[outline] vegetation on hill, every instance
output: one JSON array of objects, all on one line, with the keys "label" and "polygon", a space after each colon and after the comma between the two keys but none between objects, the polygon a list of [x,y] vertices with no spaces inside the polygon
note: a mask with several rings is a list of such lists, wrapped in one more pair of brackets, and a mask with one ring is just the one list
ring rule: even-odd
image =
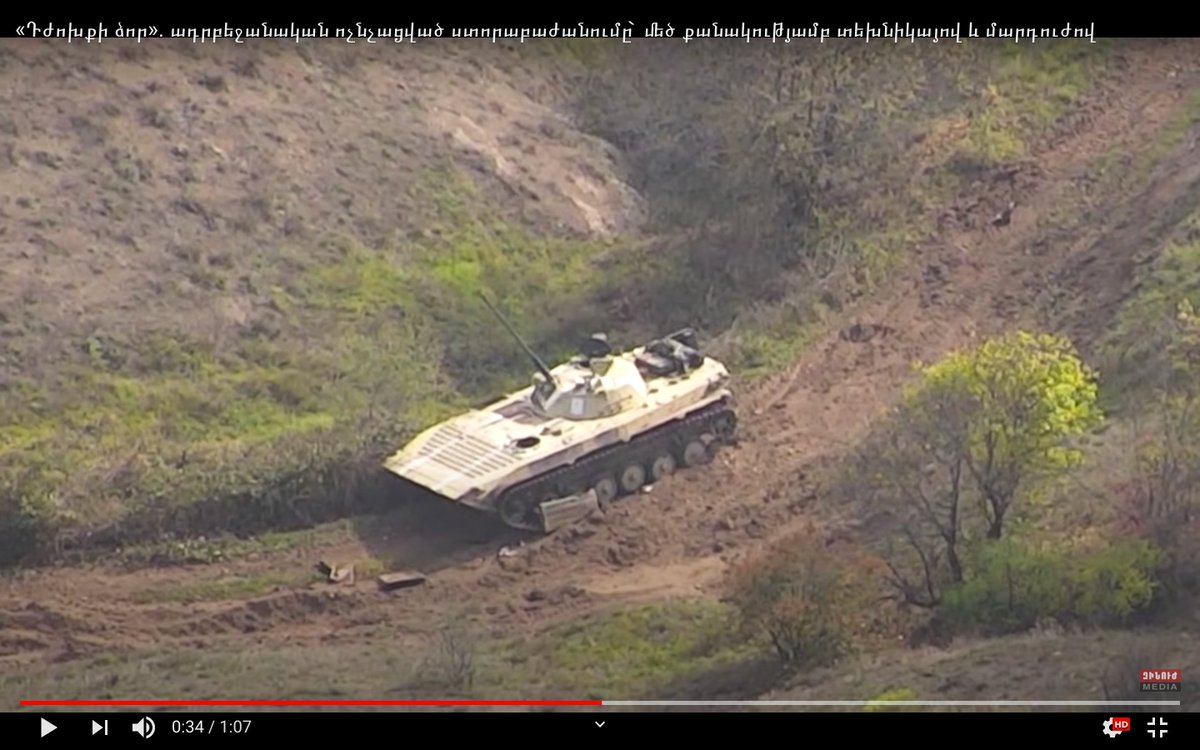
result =
[{"label": "vegetation on hill", "polygon": [[[1196,253],[1194,219],[1188,217],[1144,272],[1136,294],[1126,302],[1100,356],[1109,367],[1110,383],[1086,364],[1068,339],[1019,331],[952,354],[924,369],[893,414],[879,423],[856,453],[845,460],[834,491],[844,502],[860,502],[890,518],[890,532],[862,547],[840,545],[835,557],[817,532],[784,540],[747,564],[731,584],[744,620],[767,639],[784,663],[826,665],[880,633],[877,624],[916,643],[945,642],[959,635],[995,636],[1045,627],[1090,628],[1190,619],[1200,584],[1196,496],[1200,481],[1200,318],[1195,311],[1197,290],[1187,274]],[[894,600],[908,617],[881,619],[865,591]],[[1115,405],[1112,414],[1102,412],[1101,400]]]},{"label": "vegetation on hill", "polygon": [[[181,244],[176,253],[191,292],[216,296],[234,290],[255,300],[255,314],[236,330],[196,319],[175,327],[96,330],[63,359],[35,366],[33,357],[11,358],[0,395],[0,558],[4,563],[173,535],[252,534],[366,510],[389,498],[374,469],[378,459],[421,427],[495,391],[524,383],[529,365],[495,330],[475,293],[490,293],[540,349],[560,355],[584,332],[605,327],[622,340],[678,324],[700,325],[739,372],[750,376],[782,365],[826,314],[873,289],[890,268],[933,231],[935,217],[958,188],[1035,151],[1112,61],[1102,45],[1041,44],[1028,46],[866,46],[637,45],[616,56],[584,44],[533,54],[534,63],[568,70],[579,94],[573,108],[582,127],[616,145],[651,209],[651,223],[640,235],[601,240],[524,222],[450,157],[405,186],[412,212],[391,222],[376,218],[330,231],[271,234],[249,273],[227,253]],[[188,210],[229,234],[255,231],[293,200],[256,184],[244,197],[256,221],[218,222],[211,207],[187,202]],[[115,205],[154,177],[152,167],[117,149],[108,185]],[[324,68],[318,51],[307,49],[304,64],[326,76],[312,86],[370,73],[377,60],[348,65],[343,50]],[[30,128],[11,112],[7,138],[17,147]],[[176,121],[147,115],[141,121],[166,134],[181,132]],[[206,74],[204,86],[218,98],[229,90],[229,79]],[[239,59],[234,75],[253,82],[259,68]],[[372,133],[383,149],[409,147]],[[365,191],[374,177],[357,176]]]}]

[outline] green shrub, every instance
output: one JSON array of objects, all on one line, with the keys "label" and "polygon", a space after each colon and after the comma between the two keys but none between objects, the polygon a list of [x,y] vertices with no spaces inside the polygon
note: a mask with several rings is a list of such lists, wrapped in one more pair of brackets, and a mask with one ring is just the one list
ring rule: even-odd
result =
[{"label": "green shrub", "polygon": [[874,573],[874,561],[862,556],[854,548],[829,547],[814,527],[779,542],[764,555],[746,562],[735,571],[731,581],[731,601],[754,634],[767,637],[780,660],[792,666],[815,667],[833,662],[851,650],[863,619]]},{"label": "green shrub", "polygon": [[1015,632],[1030,628],[1044,620],[1054,620],[1064,624],[1101,625],[1121,622],[1150,603],[1156,595],[1156,574],[1163,561],[1163,553],[1150,543],[1139,541],[1123,542],[1084,552],[1074,552],[1060,548],[1036,549],[1009,538],[984,544],[975,554],[971,564],[972,576],[962,584],[945,592],[938,616],[957,630],[977,630],[987,634]]},{"label": "green shrub", "polygon": [[18,564],[33,555],[53,537],[53,523],[50,509],[46,503],[39,504],[30,498],[10,491],[0,496],[0,567]]}]

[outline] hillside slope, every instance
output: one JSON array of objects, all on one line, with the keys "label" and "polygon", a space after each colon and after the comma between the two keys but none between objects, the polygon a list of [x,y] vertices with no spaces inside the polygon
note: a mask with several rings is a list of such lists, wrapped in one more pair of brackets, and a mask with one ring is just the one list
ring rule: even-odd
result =
[{"label": "hillside slope", "polygon": [[398,51],[294,48],[272,43],[249,46],[118,45],[104,54],[61,45],[9,40],[0,56],[8,106],[3,121],[4,274],[0,300],[10,315],[5,331],[5,375],[30,374],[74,356],[90,337],[121,337],[123,332],[183,329],[231,338],[271,315],[263,296],[305,268],[332,260],[325,243],[341,234],[373,247],[429,228],[437,176],[451,165],[470,171],[482,180],[486,200],[537,225],[584,236],[606,236],[639,225],[639,199],[622,183],[612,147],[572,130],[555,107],[565,87],[545,66],[518,68],[509,57],[497,68],[490,46],[420,45]]},{"label": "hillside slope", "polygon": [[[869,540],[884,523],[865,508],[833,505],[815,480],[892,402],[915,360],[930,361],[951,349],[1021,324],[1071,333],[1087,351],[1109,326],[1107,314],[1136,292],[1130,270],[1145,255],[1155,255],[1200,195],[1194,92],[1200,84],[1195,43],[1124,44],[1098,84],[1017,157],[952,182],[958,191],[943,202],[933,190],[915,207],[894,196],[903,192],[876,185],[905,210],[882,210],[875,217],[922,230],[887,282],[810,327],[808,344],[786,367],[741,394],[743,442],[709,467],[677,476],[606,514],[544,540],[528,540],[515,557],[495,552],[516,537],[461,509],[411,504],[384,515],[318,527],[303,533],[211,544],[195,539],[125,554],[125,568],[109,563],[15,573],[0,601],[0,654],[10,674],[2,682],[5,695],[121,697],[150,690],[163,697],[230,696],[263,685],[283,697],[327,696],[307,679],[315,669],[343,697],[420,693],[428,684],[408,679],[448,623],[468,624],[480,644],[475,694],[568,697],[575,690],[605,695],[644,689],[666,673],[663,653],[697,670],[689,694],[735,694],[743,698],[776,688],[782,696],[919,688],[920,697],[1009,698],[1055,690],[1092,698],[1097,665],[1081,666],[1079,685],[1064,686],[1053,671],[1033,667],[1075,658],[1111,636],[1056,634],[1063,647],[1017,649],[999,660],[978,655],[1004,645],[955,645],[950,651],[871,656],[864,663],[890,664],[876,680],[847,687],[837,674],[816,673],[804,684],[728,684],[711,664],[696,664],[682,630],[709,627],[704,608],[717,598],[729,564],[809,519]],[[25,235],[3,249],[22,259],[0,281],[7,295],[26,295],[44,272],[78,285],[107,330],[151,330],[162,319],[186,328],[200,304],[217,305],[229,288],[180,285],[186,303],[151,291],[155,280],[183,278],[196,258],[179,257],[167,247],[177,230],[204,247],[206,237],[238,244],[227,278],[264,273],[259,285],[282,284],[301,271],[286,264],[346,262],[337,246],[266,261],[263,248],[301,246],[288,233],[286,215],[300,216],[304,227],[354,218],[359,239],[387,245],[389,221],[416,172],[389,188],[349,169],[379,164],[362,144],[379,140],[379,154],[427,146],[438,157],[484,168],[479,196],[510,222],[517,211],[534,230],[549,234],[555,220],[582,237],[566,235],[565,243],[589,243],[650,221],[611,147],[571,129],[555,110],[571,101],[536,94],[545,83],[510,57],[488,65],[458,55],[419,59],[393,71],[387,60],[360,73],[353,85],[318,69],[330,64],[264,54],[254,66],[296,86],[255,93],[242,106],[278,97],[268,112],[246,120],[254,124],[252,151],[232,114],[200,131],[230,140],[209,149],[202,184],[212,189],[176,219],[169,211],[192,183],[172,184],[170,135],[124,180],[164,191],[126,206],[131,220],[159,239],[142,250],[159,265],[134,264],[113,239],[103,241],[113,265],[128,264],[110,279],[88,266],[87,237],[108,237],[112,222],[96,223],[80,240],[80,200],[71,180],[35,190],[76,227],[53,234],[56,243],[83,242],[59,264],[25,243],[61,226],[32,211],[34,190],[26,181],[4,179],[6,217]],[[10,378],[33,378],[71,359],[70,345],[33,355],[46,333],[94,337],[89,317],[66,311],[34,292],[8,321]],[[111,80],[109,64],[173,80],[174,96],[210,63],[181,55],[172,77],[156,62],[123,60],[105,65],[22,49],[3,57],[5,69],[66,77],[81,66]],[[427,586],[387,597],[362,580],[341,588],[313,582],[308,571],[315,560],[356,562],[365,576],[384,567],[417,567],[433,575]],[[278,161],[274,180],[296,186],[306,198],[243,231],[223,221],[266,183],[255,180],[291,143],[312,161]],[[597,630],[615,608],[666,601],[701,599],[700,609],[667,621],[617,620],[627,640]],[[72,161],[61,139],[9,148],[11,168],[56,172]],[[443,232],[463,197],[437,182],[428,207],[418,201],[407,210],[430,212],[428,226]],[[970,661],[984,689],[941,678],[932,662]],[[358,107],[365,95],[419,111],[393,132],[388,106]],[[297,106],[308,80],[339,125]],[[73,174],[82,186],[92,168],[103,173],[97,150],[78,150]],[[854,322],[880,324],[883,335],[857,342],[842,334]],[[236,78],[210,83],[193,94],[215,99],[234,95]],[[228,167],[240,179],[235,190],[216,167],[257,152],[259,161]],[[10,448],[37,432],[36,419],[6,434]],[[1008,226],[993,226],[991,207],[1017,204]],[[356,188],[352,215],[333,186]],[[908,145],[936,152],[937,130]],[[644,625],[661,651],[636,648]],[[23,143],[33,124],[17,123],[9,137]],[[188,158],[204,150],[205,135],[185,144]],[[108,115],[105,144],[127,109]],[[139,302],[128,310],[108,306],[126,294]],[[340,94],[329,82],[362,87]],[[524,162],[525,148],[546,162]]]},{"label": "hillside slope", "polygon": [[[522,359],[473,305],[475,288],[495,291],[535,343],[554,341],[561,323],[594,315],[586,300],[603,282],[589,262],[619,234],[644,222],[644,201],[626,185],[615,149],[571,127],[559,108],[566,83],[548,64],[502,54],[490,45],[424,45],[394,50],[258,46],[116,45],[102,53],[14,39],[0,47],[7,108],[0,127],[0,416],[0,467],[9,488],[0,503],[1,526],[26,527],[2,546],[6,558],[84,530],[118,542],[170,532],[201,534],[235,527],[255,531],[343,513],[342,489],[359,481],[346,467],[359,458],[363,441],[387,446],[448,409]],[[281,504],[262,495],[305,460],[309,464]],[[541,302],[538,309],[517,307],[523,298]]]}]

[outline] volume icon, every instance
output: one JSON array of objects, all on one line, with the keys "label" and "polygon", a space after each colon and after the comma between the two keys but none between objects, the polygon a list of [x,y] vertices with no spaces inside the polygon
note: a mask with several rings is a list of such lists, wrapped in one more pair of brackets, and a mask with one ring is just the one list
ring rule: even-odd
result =
[{"label": "volume icon", "polygon": [[144,738],[148,738],[152,737],[155,731],[155,725],[153,720],[149,717],[145,717],[132,725],[132,730]]}]

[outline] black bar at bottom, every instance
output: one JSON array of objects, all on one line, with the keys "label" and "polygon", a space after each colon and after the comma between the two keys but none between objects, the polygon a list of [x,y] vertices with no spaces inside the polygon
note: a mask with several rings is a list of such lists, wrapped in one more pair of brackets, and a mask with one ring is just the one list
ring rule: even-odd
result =
[{"label": "black bar at bottom", "polygon": [[190,711],[77,712],[54,708],[0,714],[0,736],[20,747],[65,746],[89,747],[110,742],[136,748],[143,741],[156,746],[213,742],[249,744],[301,740],[332,744],[362,733],[382,732],[394,738],[418,729],[451,730],[457,739],[468,740],[474,732],[481,740],[514,735],[499,732],[553,731],[560,738],[644,739],[654,730],[670,732],[674,743],[692,736],[709,741],[726,739],[745,742],[747,731],[785,730],[790,738],[895,741],[899,738],[941,738],[963,740],[1003,738],[1004,742],[1068,742],[1069,746],[1196,746],[1200,714],[1181,712],[1178,707],[1163,706],[1161,712],[1017,712],[1010,710],[979,712],[845,711],[841,712],[791,711],[783,712],[712,710],[703,712],[672,710],[635,712],[615,707],[556,709],[409,709],[357,712],[321,709],[307,712],[258,710],[222,711],[198,708]]}]

